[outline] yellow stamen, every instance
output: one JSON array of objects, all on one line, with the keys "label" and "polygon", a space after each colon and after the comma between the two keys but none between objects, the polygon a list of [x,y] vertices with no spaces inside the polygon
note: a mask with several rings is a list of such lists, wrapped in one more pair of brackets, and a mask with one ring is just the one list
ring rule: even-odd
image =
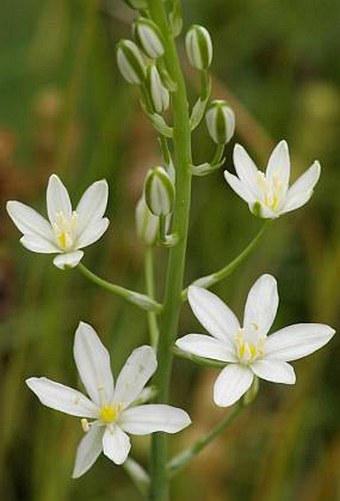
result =
[{"label": "yellow stamen", "polygon": [[114,406],[112,405],[108,405],[101,407],[100,412],[100,419],[105,423],[110,423],[116,421],[121,410],[121,405],[119,404]]}]

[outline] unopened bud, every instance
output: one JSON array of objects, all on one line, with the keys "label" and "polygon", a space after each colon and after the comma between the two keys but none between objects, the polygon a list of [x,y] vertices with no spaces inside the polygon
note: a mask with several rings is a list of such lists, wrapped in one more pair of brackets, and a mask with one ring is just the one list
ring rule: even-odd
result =
[{"label": "unopened bud", "polygon": [[136,40],[147,56],[152,59],[156,59],[160,57],[164,54],[164,49],[161,32],[155,23],[151,20],[146,18],[140,17],[134,24],[133,28],[133,32]]},{"label": "unopened bud", "polygon": [[135,43],[129,40],[121,40],[118,44],[116,54],[118,67],[122,75],[129,83],[138,85],[142,84],[145,78],[146,70],[146,66],[143,60],[141,52]]},{"label": "unopened bud", "polygon": [[140,238],[148,245],[153,245],[157,242],[159,231],[159,218],[151,213],[147,205],[143,196],[139,201],[136,207],[136,223],[137,233]]},{"label": "unopened bud", "polygon": [[212,139],[218,144],[225,144],[229,142],[233,135],[235,130],[235,117],[234,113],[225,101],[221,100],[212,101],[208,107],[205,117],[208,131]]},{"label": "unopened bud", "polygon": [[132,8],[137,10],[139,9],[143,9],[147,8],[147,1],[145,0],[125,0],[125,4],[126,3]]},{"label": "unopened bud", "polygon": [[149,171],[145,183],[144,191],[145,195],[145,200],[151,212],[156,216],[167,216],[172,210],[175,194],[175,190],[174,185],[169,175],[163,167],[155,167]]},{"label": "unopened bud", "polygon": [[164,85],[162,81],[159,73],[155,65],[151,65],[147,71],[147,78],[146,83],[148,91],[153,107],[154,111],[158,113],[162,113],[169,107],[170,97],[168,89]]},{"label": "unopened bud", "polygon": [[186,51],[190,62],[193,67],[199,70],[204,70],[208,69],[211,63],[213,54],[213,48],[211,39],[208,30],[202,26],[198,25],[192,25],[187,32],[185,41],[186,45]]}]

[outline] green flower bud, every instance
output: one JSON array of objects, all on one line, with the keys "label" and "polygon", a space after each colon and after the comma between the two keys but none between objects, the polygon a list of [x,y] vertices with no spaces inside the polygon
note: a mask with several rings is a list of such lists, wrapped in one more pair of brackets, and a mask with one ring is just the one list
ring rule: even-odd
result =
[{"label": "green flower bud", "polygon": [[145,18],[141,17],[133,24],[133,32],[136,40],[140,47],[142,48],[146,55],[152,59],[156,59],[160,57],[164,54],[164,49],[161,32],[156,24],[152,20]]},{"label": "green flower bud", "polygon": [[152,65],[148,68],[147,73],[146,86],[155,112],[160,113],[164,112],[169,106],[170,98],[169,92],[162,82],[161,78],[156,66]]},{"label": "green flower bud", "polygon": [[138,85],[142,84],[145,79],[146,71],[146,66],[143,59],[141,52],[135,43],[129,40],[121,40],[118,44],[116,49],[117,63],[119,69],[122,75],[129,83]]},{"label": "green flower bud", "polygon": [[229,142],[233,135],[235,130],[235,116],[233,111],[228,105],[226,101],[220,100],[213,100],[210,104],[205,115],[206,124],[210,135],[213,140],[218,144],[225,144]]},{"label": "green flower bud", "polygon": [[125,4],[126,3],[132,8],[137,10],[139,9],[143,9],[147,8],[147,1],[145,0],[125,0]]},{"label": "green flower bud", "polygon": [[149,171],[145,183],[144,190],[146,203],[151,212],[156,216],[167,216],[172,210],[175,194],[175,190],[174,185],[169,175],[163,167],[155,167]]},{"label": "green flower bud", "polygon": [[186,47],[186,51],[190,62],[193,67],[199,70],[204,70],[208,69],[211,63],[213,54],[213,48],[211,39],[209,33],[206,28],[199,25],[192,25],[187,32],[185,41]]},{"label": "green flower bud", "polygon": [[138,203],[136,207],[135,219],[136,223],[136,227],[138,236],[148,245],[155,245],[157,241],[159,233],[159,218],[151,213],[145,201],[144,196],[142,196]]}]

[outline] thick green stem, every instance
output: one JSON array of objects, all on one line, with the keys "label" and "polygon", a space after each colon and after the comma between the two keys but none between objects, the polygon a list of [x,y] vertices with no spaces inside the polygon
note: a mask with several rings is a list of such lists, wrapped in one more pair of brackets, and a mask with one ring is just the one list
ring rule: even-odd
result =
[{"label": "thick green stem", "polygon": [[[149,245],[146,250],[145,259],[145,278],[147,294],[150,298],[155,299],[154,277],[153,254],[153,248]],[[150,337],[151,345],[156,348],[158,343],[159,333],[157,318],[155,313],[150,310],[147,314],[149,331]]]},{"label": "thick green stem", "polygon": [[[158,392],[158,402],[164,403],[168,401],[169,386],[173,356],[172,349],[177,332],[179,315],[181,304],[181,291],[183,284],[189,217],[191,186],[191,175],[189,167],[192,162],[191,157],[191,135],[189,114],[185,83],[179,61],[172,32],[166,14],[163,0],[149,0],[149,9],[151,16],[162,32],[165,50],[165,64],[171,78],[176,84],[176,91],[172,93],[174,162],[176,167],[176,198],[173,216],[173,222],[172,231],[178,235],[178,244],[170,249],[164,303],[158,347],[158,369],[155,380]],[[169,487],[166,467],[167,459],[167,443],[166,434],[158,433],[153,436],[152,447],[150,499],[154,501],[167,501],[169,497]]]},{"label": "thick green stem", "polygon": [[[243,251],[234,259],[224,267],[218,271],[195,280],[192,284],[198,286],[205,288],[208,288],[217,283],[221,281],[235,271],[235,270],[255,249],[259,243],[272,222],[272,219],[265,222],[260,230]],[[182,300],[186,301],[187,297],[188,288],[182,291]]]},{"label": "thick green stem", "polygon": [[127,301],[139,307],[144,310],[153,312],[160,313],[162,309],[162,305],[158,303],[152,298],[148,296],[125,288],[109,282],[99,277],[92,272],[88,269],[81,263],[76,267],[84,276],[97,285],[106,290],[112,293],[121,297]]},{"label": "thick green stem", "polygon": [[180,471],[196,456],[215,438],[223,432],[235,419],[244,407],[243,401],[239,401],[222,421],[217,425],[213,428],[211,432],[201,438],[190,447],[182,452],[176,456],[169,462],[168,467],[168,474],[170,478]]}]

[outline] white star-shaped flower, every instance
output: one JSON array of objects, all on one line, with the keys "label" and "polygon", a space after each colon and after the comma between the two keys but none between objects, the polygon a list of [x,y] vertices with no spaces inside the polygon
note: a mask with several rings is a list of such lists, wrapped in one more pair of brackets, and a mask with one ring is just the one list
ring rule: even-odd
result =
[{"label": "white star-shaped flower", "polygon": [[43,377],[33,377],[26,380],[27,385],[37,396],[43,405],[82,419],[82,425],[86,434],[79,444],[73,473],[74,478],[81,476],[90,468],[102,452],[117,465],[124,463],[128,456],[131,445],[127,433],[135,435],[144,435],[159,431],[176,434],[191,423],[190,416],[181,409],[161,404],[148,404],[138,405],[137,400],[142,397],[144,387],[156,370],[157,364],[155,352],[150,346],[142,346],[134,350],[126,362],[119,375],[115,385],[110,366],[110,355],[91,326],[81,322],[75,334],[74,349],[74,357],[80,377],[90,398],[78,391]]},{"label": "white star-shaped flower", "polygon": [[108,196],[108,186],[106,180],[101,180],[94,183],[87,189],[81,198],[75,210],[73,211],[69,195],[67,190],[57,175],[53,174],[49,178],[46,196],[48,220],[41,216],[37,211],[18,201],[7,201],[7,212],[16,226],[23,234],[20,240],[23,246],[34,252],[41,253],[59,253],[52,262],[59,268],[63,269],[77,266],[84,254],[81,249],[97,241],[106,230],[109,224],[109,220],[103,217],[107,206]]},{"label": "white star-shaped flower", "polygon": [[257,169],[256,165],[242,146],[238,144],[235,145],[233,157],[237,177],[226,170],[224,174],[226,180],[231,187],[241,198],[247,202],[251,211],[255,214],[263,218],[274,219],[286,213],[294,210],[304,205],[309,200],[312,195],[314,187],[319,179],[321,167],[319,162],[315,161],[304,174],[299,177],[291,187],[289,187],[290,171],[290,160],[288,146],[286,141],[281,141],[274,149],[269,159],[267,168],[265,173]]},{"label": "white star-shaped flower", "polygon": [[310,354],[323,346],[331,339],[335,332],[331,327],[323,324],[311,323],[297,324],[286,327],[268,336],[268,334],[276,315],[278,304],[277,284],[275,278],[265,273],[254,284],[249,292],[245,307],[243,324],[242,328],[234,313],[214,294],[202,288],[194,286],[189,286],[188,299],[195,316],[211,335],[189,334],[176,341],[176,345],[182,350],[201,357],[226,362],[226,366],[219,375],[214,385],[214,401],[218,406],[225,407],[232,405],[244,395],[251,386],[255,376],[265,380],[279,383],[294,384],[296,379],[293,367],[288,363]]}]

